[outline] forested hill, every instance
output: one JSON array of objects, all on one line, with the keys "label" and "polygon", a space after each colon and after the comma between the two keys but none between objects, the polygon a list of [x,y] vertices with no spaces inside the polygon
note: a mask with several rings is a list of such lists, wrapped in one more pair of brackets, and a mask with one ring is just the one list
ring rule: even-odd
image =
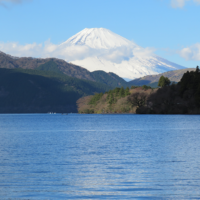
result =
[{"label": "forested hill", "polygon": [[174,83],[170,84],[170,80],[166,77],[161,77],[159,81],[160,88],[154,89],[149,86],[138,87],[132,86],[130,90],[128,87],[125,91],[123,88],[116,88],[105,93],[95,94],[95,95],[82,98],[77,101],[78,105],[78,109],[80,113],[127,113],[150,114],[200,114],[200,70],[198,66],[195,71],[186,72],[178,83]]},{"label": "forested hill", "polygon": [[55,73],[57,72],[39,70],[23,69],[5,69],[1,68],[0,71],[0,113],[30,113],[61,112],[59,113],[68,112],[77,112],[76,101],[81,97],[89,95],[96,93],[104,92],[112,88],[104,84],[91,81],[74,78],[61,73]]},{"label": "forested hill", "polygon": [[[145,86],[141,87],[136,87],[132,86],[130,90],[128,87],[125,90],[123,87],[110,90],[108,92],[96,94],[92,96],[83,97],[81,98],[77,101],[78,109],[79,113],[131,113],[136,113],[136,111],[137,107],[141,105],[145,105],[145,101],[148,96],[153,93],[158,89],[152,89],[151,87],[143,85]],[[136,103],[132,103],[132,98],[134,98],[134,96],[137,102]]]},{"label": "forested hill", "polygon": [[125,81],[125,80],[113,73],[107,73],[103,71],[97,71],[91,72],[86,69],[60,59],[54,58],[41,59],[37,58],[26,57],[22,57],[20,58],[11,56],[2,52],[0,52],[0,68],[14,69],[18,68],[27,69],[35,69],[39,70],[50,71],[58,73],[62,73],[71,77],[87,80],[93,81],[105,84],[112,87],[124,86],[125,87],[131,85]]}]

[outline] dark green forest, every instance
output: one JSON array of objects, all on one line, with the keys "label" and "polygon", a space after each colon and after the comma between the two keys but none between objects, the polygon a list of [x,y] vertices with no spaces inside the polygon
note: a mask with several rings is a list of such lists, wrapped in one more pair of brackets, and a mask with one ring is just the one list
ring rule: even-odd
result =
[{"label": "dark green forest", "polygon": [[71,77],[61,73],[57,73],[54,67],[47,65],[52,69],[49,71],[45,71],[41,68],[46,66],[40,66],[41,70],[21,69],[8,69],[0,68],[0,113],[13,113],[40,112],[77,112],[76,101],[81,97],[103,92],[107,91],[112,88],[104,84],[98,83],[93,81],[83,80]]}]

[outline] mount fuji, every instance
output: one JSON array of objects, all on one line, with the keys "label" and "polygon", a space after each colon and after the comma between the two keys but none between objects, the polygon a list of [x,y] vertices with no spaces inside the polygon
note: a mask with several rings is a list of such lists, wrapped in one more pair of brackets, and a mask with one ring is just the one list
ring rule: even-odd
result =
[{"label": "mount fuji", "polygon": [[143,48],[139,46],[133,42],[104,28],[87,28],[73,36],[63,43],[56,48],[57,56],[63,58],[67,61],[85,68],[92,72],[98,70],[102,70],[106,72],[112,72],[125,79],[133,79],[141,77],[148,75],[157,74],[173,70],[184,69],[185,67],[179,65],[171,62],[152,53],[152,50],[148,48]]}]

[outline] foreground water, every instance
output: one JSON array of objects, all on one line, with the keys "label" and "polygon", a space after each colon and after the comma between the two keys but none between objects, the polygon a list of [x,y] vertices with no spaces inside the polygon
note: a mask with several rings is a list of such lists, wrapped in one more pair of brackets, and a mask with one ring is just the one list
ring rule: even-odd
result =
[{"label": "foreground water", "polygon": [[64,115],[32,114],[34,115],[0,115],[0,199],[119,199],[200,199],[200,116],[196,115],[80,115],[76,114]]}]

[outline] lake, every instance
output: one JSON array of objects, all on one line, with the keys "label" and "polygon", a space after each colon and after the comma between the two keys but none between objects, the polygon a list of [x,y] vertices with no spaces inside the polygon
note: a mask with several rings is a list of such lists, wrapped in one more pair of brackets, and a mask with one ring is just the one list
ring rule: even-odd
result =
[{"label": "lake", "polygon": [[200,115],[195,115],[88,115],[70,114],[66,115],[56,114],[6,114],[0,115],[0,199],[200,199]]}]

